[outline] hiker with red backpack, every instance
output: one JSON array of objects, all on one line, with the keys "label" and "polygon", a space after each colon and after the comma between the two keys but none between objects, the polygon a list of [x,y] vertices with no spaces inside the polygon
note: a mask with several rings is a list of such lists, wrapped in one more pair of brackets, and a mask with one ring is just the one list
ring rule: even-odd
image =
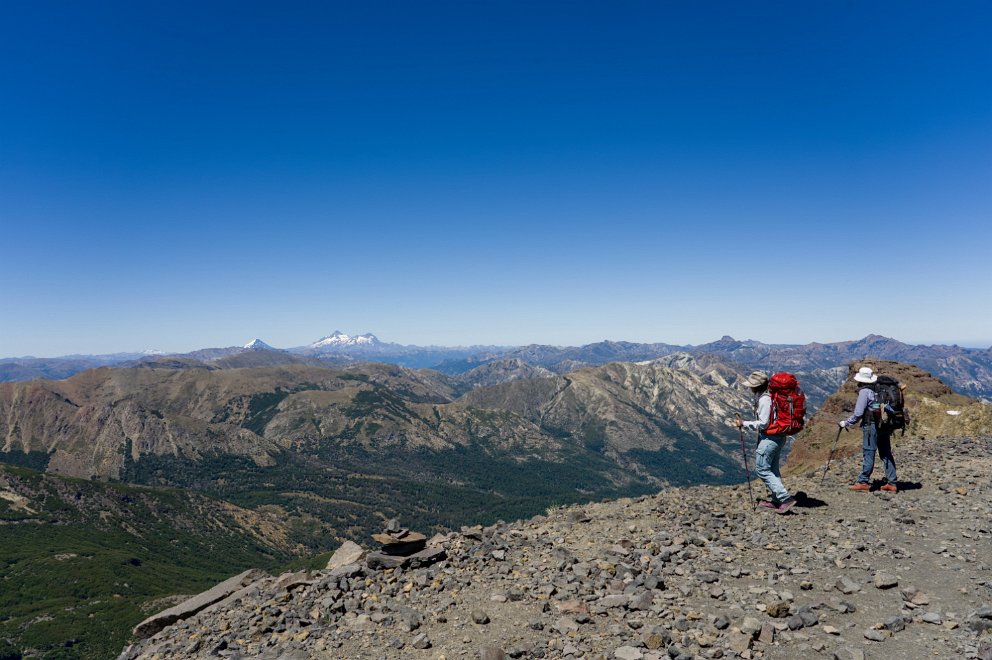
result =
[{"label": "hiker with red backpack", "polygon": [[874,465],[876,451],[882,460],[885,471],[885,484],[881,486],[881,490],[894,493],[898,491],[895,461],[891,449],[891,426],[882,421],[883,413],[892,414],[896,412],[888,402],[883,403],[875,391],[875,384],[879,379],[870,367],[861,367],[853,378],[858,384],[858,396],[854,411],[851,416],[839,422],[839,428],[845,429],[859,422],[863,432],[863,463],[862,470],[856,482],[849,487],[852,491],[869,491],[871,487],[871,477]]},{"label": "hiker with red backpack", "polygon": [[735,424],[741,429],[746,428],[758,430],[759,440],[755,455],[756,472],[770,492],[770,498],[759,503],[761,507],[771,509],[780,514],[788,512],[796,503],[796,499],[790,496],[781,479],[780,466],[781,452],[789,435],[801,431],[805,408],[805,398],[798,386],[798,381],[790,374],[775,374],[770,381],[765,372],[753,371],[744,382],[756,397],[755,404],[755,420],[744,422],[738,417]]}]

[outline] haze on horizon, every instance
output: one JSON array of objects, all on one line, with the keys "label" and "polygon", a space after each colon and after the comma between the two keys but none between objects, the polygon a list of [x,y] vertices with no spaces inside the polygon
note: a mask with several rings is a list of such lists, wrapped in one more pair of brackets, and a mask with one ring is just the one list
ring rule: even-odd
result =
[{"label": "haze on horizon", "polygon": [[632,3],[340,3],[102,3],[97,7],[43,1],[6,6],[0,24],[0,227],[4,250],[0,262],[0,357],[108,353],[154,349],[171,352],[242,344],[256,336],[276,347],[300,346],[338,329],[403,344],[579,345],[609,340],[700,345],[726,335],[772,343],[836,342],[878,334],[909,342],[989,347],[992,324],[992,157],[992,7],[986,3]]}]

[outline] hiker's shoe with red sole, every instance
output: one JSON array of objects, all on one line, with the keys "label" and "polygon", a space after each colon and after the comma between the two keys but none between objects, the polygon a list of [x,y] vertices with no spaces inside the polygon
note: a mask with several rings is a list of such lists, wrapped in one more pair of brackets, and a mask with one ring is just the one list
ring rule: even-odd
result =
[{"label": "hiker's shoe with red sole", "polygon": [[779,506],[779,503],[773,501],[767,500],[763,500],[758,503],[759,508],[760,507],[777,510]]},{"label": "hiker's shoe with red sole", "polygon": [[896,485],[891,483],[887,483],[881,486],[881,490],[884,491],[894,493],[898,492],[898,489]]},{"label": "hiker's shoe with red sole", "polygon": [[871,486],[867,483],[858,482],[850,486],[849,489],[853,491],[870,491]]},{"label": "hiker's shoe with red sole", "polygon": [[797,502],[794,497],[789,497],[780,503],[775,510],[777,514],[784,514],[788,512]]}]

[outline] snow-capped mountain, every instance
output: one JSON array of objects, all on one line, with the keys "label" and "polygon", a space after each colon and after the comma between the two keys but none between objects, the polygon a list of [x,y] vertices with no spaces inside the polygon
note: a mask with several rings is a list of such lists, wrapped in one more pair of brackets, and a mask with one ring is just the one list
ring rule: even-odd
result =
[{"label": "snow-capped mountain", "polygon": [[361,346],[374,346],[382,343],[374,335],[370,333],[354,336],[348,335],[336,330],[335,332],[312,343],[309,347],[313,349]]},{"label": "snow-capped mountain", "polygon": [[246,350],[276,350],[271,346],[267,344],[263,341],[261,339],[255,338],[242,347]]}]

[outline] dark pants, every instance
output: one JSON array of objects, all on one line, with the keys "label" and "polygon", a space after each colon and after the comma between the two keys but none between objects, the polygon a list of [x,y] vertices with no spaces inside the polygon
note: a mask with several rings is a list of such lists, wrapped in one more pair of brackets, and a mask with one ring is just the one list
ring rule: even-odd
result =
[{"label": "dark pants", "polygon": [[876,451],[883,462],[885,473],[885,479],[887,483],[895,484],[897,480],[895,460],[892,454],[890,438],[892,432],[883,428],[879,429],[873,424],[868,424],[862,427],[863,433],[863,468],[857,482],[864,483],[870,483],[874,465]]}]

